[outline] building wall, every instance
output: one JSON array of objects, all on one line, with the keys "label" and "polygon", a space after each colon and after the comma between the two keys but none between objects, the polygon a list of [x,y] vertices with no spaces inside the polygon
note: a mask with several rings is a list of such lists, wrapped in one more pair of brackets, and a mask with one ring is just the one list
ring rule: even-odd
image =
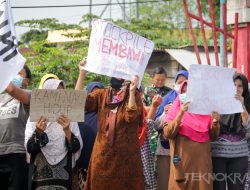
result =
[{"label": "building wall", "polygon": [[161,51],[155,51],[153,52],[146,69],[146,72],[152,75],[153,71],[156,67],[163,67],[167,72],[168,78],[166,84],[167,86],[172,87],[173,87],[173,83],[176,73],[180,70],[184,68],[174,59],[167,53],[163,50]]}]

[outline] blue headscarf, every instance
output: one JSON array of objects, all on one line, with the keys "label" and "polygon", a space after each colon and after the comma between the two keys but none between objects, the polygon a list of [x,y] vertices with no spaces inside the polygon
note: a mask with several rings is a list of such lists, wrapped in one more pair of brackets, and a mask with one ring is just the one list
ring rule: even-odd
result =
[{"label": "blue headscarf", "polygon": [[[163,100],[156,113],[155,119],[156,119],[161,116],[164,110],[164,107],[168,104],[173,103],[176,98],[178,95],[178,94],[174,89],[172,90],[166,94],[163,98]],[[184,76],[187,80],[188,78],[188,71],[183,70],[179,70],[181,71],[177,72],[174,82],[175,84],[177,80],[180,75]]]},{"label": "blue headscarf", "polygon": [[[85,122],[80,122],[78,123],[81,135],[83,142],[83,149],[82,149],[80,157],[77,162],[77,166],[83,169],[88,169],[88,167],[94,144],[97,132],[97,113],[95,112],[86,112],[85,115]],[[87,92],[90,93],[92,92],[94,88],[104,88],[103,84],[99,82],[92,82],[88,84],[86,88]]]}]

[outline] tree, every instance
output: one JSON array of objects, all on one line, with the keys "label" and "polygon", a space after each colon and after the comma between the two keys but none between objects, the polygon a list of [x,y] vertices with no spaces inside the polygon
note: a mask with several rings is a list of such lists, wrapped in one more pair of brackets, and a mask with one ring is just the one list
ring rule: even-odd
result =
[{"label": "tree", "polygon": [[[65,80],[68,87],[73,88],[78,75],[78,62],[84,57],[86,57],[89,43],[88,41],[77,41],[58,45],[45,43],[49,30],[65,30],[74,28],[80,31],[79,35],[67,34],[68,36],[73,37],[87,36],[89,40],[90,32],[88,29],[83,30],[80,24],[88,23],[90,19],[97,18],[97,16],[88,14],[82,17],[82,21],[78,24],[71,25],[59,22],[57,19],[51,18],[35,20],[26,20],[17,22],[16,25],[21,26],[26,26],[32,29],[24,34],[21,39],[23,43],[29,43],[30,52],[25,53],[24,55],[27,59],[27,64],[31,67],[34,78],[33,82],[31,84],[32,87],[37,87],[41,77],[45,74],[50,73],[57,74],[60,78]],[[189,30],[186,24],[186,20],[181,1],[162,1],[159,3],[151,3],[141,4],[140,11],[141,19],[137,19],[133,17],[126,23],[120,20],[113,21],[118,25],[134,32],[155,42],[155,48],[174,48],[185,45],[192,45],[192,41],[189,34]],[[109,77],[98,75],[92,73],[89,74],[86,80],[87,83],[94,80],[100,81],[107,85],[109,81]],[[203,0],[202,4],[204,12],[204,16],[209,16],[208,4]],[[199,30],[195,30],[198,44],[202,45],[203,43]],[[146,84],[150,79],[149,74],[144,77]],[[191,6],[191,8],[195,13],[196,7]],[[190,0],[191,4],[194,0]]]},{"label": "tree", "polygon": [[78,29],[82,28],[78,25],[73,24],[59,23],[59,21],[57,19],[53,18],[44,18],[46,19],[42,19],[22,20],[15,23],[16,26],[30,27],[30,30],[22,35],[21,40],[24,43],[29,43],[33,41],[39,41],[46,40],[48,33],[49,30],[61,30],[74,29]]}]

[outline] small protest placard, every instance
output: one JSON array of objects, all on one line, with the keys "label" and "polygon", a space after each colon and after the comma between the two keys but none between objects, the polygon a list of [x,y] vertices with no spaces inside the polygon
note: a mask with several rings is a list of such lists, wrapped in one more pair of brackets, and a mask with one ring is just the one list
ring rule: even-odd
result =
[{"label": "small protest placard", "polygon": [[133,80],[133,76],[137,75],[140,77],[140,81],[142,80],[144,72],[154,48],[154,44],[152,41],[145,38],[118,26],[108,21],[103,20],[99,19],[93,19],[92,24],[92,29],[89,46],[87,59],[87,63],[84,67],[85,70],[99,74],[102,74],[107,76],[121,78],[129,80]]},{"label": "small protest placard", "polygon": [[34,89],[33,91],[32,89],[30,108],[30,121],[34,122],[36,121],[42,116],[46,117],[50,122],[55,122],[57,118],[61,115],[64,115],[68,117],[73,122],[83,122],[84,120],[84,111],[87,92],[83,90],[52,90],[38,89]]},{"label": "small protest placard", "polygon": [[215,111],[221,114],[230,114],[242,112],[243,110],[241,103],[235,99],[236,91],[233,80],[233,76],[236,70],[234,69],[219,67],[204,65],[190,65],[189,75],[187,93],[187,98],[191,101],[188,112],[199,114],[210,114]]}]

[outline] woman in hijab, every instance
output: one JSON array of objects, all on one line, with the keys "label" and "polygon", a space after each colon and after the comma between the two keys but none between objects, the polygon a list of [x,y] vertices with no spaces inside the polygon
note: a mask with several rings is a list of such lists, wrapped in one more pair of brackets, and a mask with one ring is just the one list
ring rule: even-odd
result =
[{"label": "woman in hijab", "polygon": [[163,100],[161,104],[157,110],[155,118],[156,122],[155,128],[158,132],[157,148],[156,149],[157,162],[156,167],[157,165],[157,189],[160,190],[167,190],[168,188],[168,184],[170,169],[170,155],[169,144],[168,140],[164,139],[163,136],[163,128],[164,124],[165,116],[168,110],[178,95],[179,93],[180,86],[184,81],[188,79],[188,71],[182,70],[180,70],[176,75],[174,82],[175,83],[174,88],[174,89],[167,93],[163,98]]},{"label": "woman in hijab", "polygon": [[39,85],[39,89],[42,89],[44,84],[46,81],[46,80],[51,79],[55,79],[59,80],[58,76],[57,76],[54,74],[47,74],[43,76],[40,81]]},{"label": "woman in hijab", "polygon": [[[219,132],[219,113],[212,113],[212,115],[199,115],[186,112],[188,109],[189,103],[186,99],[187,80],[181,84],[180,93],[169,110],[167,114],[163,131],[164,131],[164,138],[169,139],[171,160],[170,167],[169,190],[213,190],[211,177],[212,169],[212,164],[211,153],[210,140],[216,138]],[[207,177],[210,177],[207,181]]]},{"label": "woman in hijab", "polygon": [[[78,174],[78,190],[83,190],[84,188],[84,184],[86,183],[87,173],[89,163],[93,148],[97,132],[98,125],[97,122],[97,112],[86,112],[85,115],[85,121],[80,123],[78,123],[80,131],[84,146],[81,152],[80,158],[79,158],[77,162]],[[104,87],[102,83],[98,82],[92,82],[87,85],[86,89],[88,93],[91,93],[98,89],[103,89]]]},{"label": "woman in hijab", "polygon": [[[76,160],[79,158],[82,145],[82,141],[77,123],[71,122],[67,117],[62,115],[57,120],[57,122],[47,122],[47,119],[41,116],[37,122],[30,122],[29,119],[26,126],[25,135],[25,146],[27,151],[30,155],[31,171],[31,189],[49,189],[68,190],[72,189],[72,169],[75,165]],[[60,80],[54,79],[47,79],[43,85],[43,89],[64,89],[65,87],[64,82]]]},{"label": "woman in hijab", "polygon": [[[246,77],[242,74],[235,74],[233,79],[237,92],[236,98],[241,102],[244,110],[242,113],[238,113],[226,115],[221,115],[220,124],[221,125],[220,134],[218,140],[212,143],[213,169],[215,176],[220,174],[224,174],[224,180],[221,180],[221,177],[218,179],[215,178],[214,183],[214,189],[227,190],[243,190],[244,186],[245,178],[247,173],[248,159],[248,146],[246,138],[247,121],[248,121],[250,110],[250,95],[248,89],[248,82]],[[225,176],[231,176],[232,178],[226,177]]]},{"label": "woman in hijab", "polygon": [[[137,190],[144,190],[144,183],[143,170],[140,152],[140,148],[138,134],[138,127],[141,125],[142,121],[143,104],[137,87],[140,79],[136,77],[130,82],[125,81],[122,79],[112,77],[110,81],[110,87],[105,89],[98,89],[92,93],[88,94],[86,102],[85,109],[88,112],[97,112],[98,129],[96,139],[90,161],[89,165],[86,185],[85,190],[126,190],[130,189]],[[80,79],[84,80],[85,72],[83,69],[84,73]]]},{"label": "woman in hijab", "polygon": [[[150,107],[149,111],[147,113],[147,110],[144,106],[143,111],[143,120],[142,124],[138,129],[139,143],[140,141],[141,156],[143,167],[144,178],[145,190],[156,190],[157,188],[156,179],[154,169],[154,165],[152,152],[151,145],[151,136],[152,136],[155,123],[154,119],[157,108],[158,108],[162,101],[162,97],[159,95],[155,95],[152,100],[152,104]],[[143,94],[144,90],[142,86],[141,85],[140,89],[142,100],[143,98]]]}]

